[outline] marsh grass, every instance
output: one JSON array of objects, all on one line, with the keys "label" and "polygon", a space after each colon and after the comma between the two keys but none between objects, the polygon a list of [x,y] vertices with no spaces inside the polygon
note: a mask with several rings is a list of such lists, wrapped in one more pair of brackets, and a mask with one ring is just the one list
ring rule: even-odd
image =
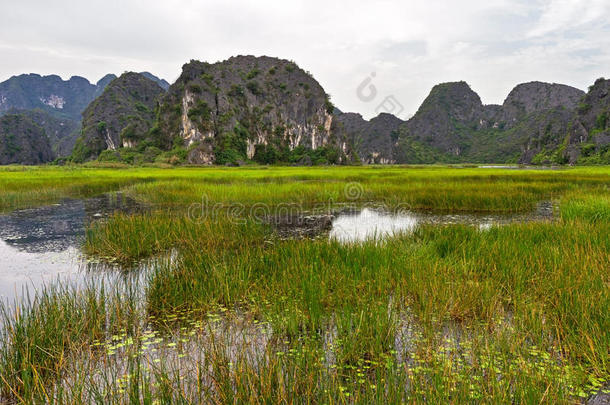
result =
[{"label": "marsh grass", "polygon": [[[559,224],[508,225],[485,232],[466,226],[420,229],[414,236],[400,238],[378,245],[373,243],[347,246],[325,241],[287,241],[273,245],[251,246],[246,250],[223,257],[208,251],[196,250],[183,252],[174,270],[160,270],[150,282],[148,306],[152,309],[161,307],[165,310],[189,308],[205,311],[210,304],[230,306],[246,304],[262,308],[270,319],[277,319],[273,329],[292,335],[305,331],[322,331],[329,315],[343,309],[359,314],[376,314],[375,303],[387,308],[389,295],[406,304],[425,322],[438,314],[447,314],[456,321],[482,320],[490,323],[494,317],[510,313],[529,339],[552,336],[565,354],[585,357],[600,373],[608,371],[607,349],[609,321],[605,314],[610,308],[607,290],[610,244],[607,225],[598,228],[579,223]],[[380,324],[372,330],[384,330]],[[385,317],[375,316],[379,323]]]},{"label": "marsh grass", "polygon": [[136,320],[133,301],[116,291],[109,291],[102,286],[91,286],[80,289],[71,286],[47,287],[33,295],[27,294],[19,301],[13,304],[0,303],[1,330],[0,339],[0,367],[2,378],[0,385],[4,394],[25,403],[43,400],[50,401],[48,387],[62,375],[70,353],[81,350],[89,345],[93,340],[102,338],[105,334],[135,325]]},{"label": "marsh grass", "polygon": [[[552,363],[522,373],[512,364],[509,386],[486,387],[498,398],[519,383],[524,391],[510,398],[540,399],[541,386],[554,390],[553,398],[566,400],[582,391],[574,381],[570,388],[559,379],[571,367],[581,370],[579,379],[588,374],[598,379],[608,374],[608,349],[610,324],[607,316],[610,306],[607,291],[610,243],[608,223],[566,221],[558,223],[513,224],[482,231],[470,226],[422,227],[414,233],[385,241],[345,245],[335,241],[273,240],[261,243],[265,234],[255,234],[250,226],[220,225],[216,223],[192,225],[187,222],[173,228],[185,237],[171,236],[180,250],[179,259],[169,267],[158,269],[151,277],[147,294],[147,311],[155,316],[187,310],[195,316],[207,313],[216,306],[239,308],[269,322],[278,341],[293,344],[303,337],[319,341],[326,331],[335,329],[337,341],[342,342],[333,356],[341,367],[350,367],[364,361],[374,362],[375,368],[392,358],[401,306],[408,307],[428,333],[439,328],[439,318],[465,326],[482,323],[492,332],[497,318],[508,318],[515,329],[502,355],[519,364],[530,362],[531,353],[522,353],[523,343],[538,349],[538,355],[561,362],[562,368],[552,368]],[[147,222],[146,217],[130,217],[128,222]],[[486,345],[497,344],[493,336],[485,335]],[[130,231],[121,227],[124,240],[130,240]],[[463,394],[484,390],[476,381],[475,388]],[[523,383],[533,375],[537,384]]]},{"label": "marsh grass", "polygon": [[[0,168],[0,212],[57,202],[63,198],[82,198],[110,191],[124,191],[141,200],[152,203],[159,208],[174,209],[200,202],[205,195],[211,202],[254,204],[300,203],[307,206],[332,200],[338,202],[380,201],[389,204],[410,204],[413,208],[452,211],[460,210],[479,211],[524,211],[532,209],[538,201],[553,199],[571,190],[596,189],[605,188],[610,180],[607,168],[574,168],[554,171],[531,170],[513,170],[437,167],[338,167],[282,168],[255,167],[251,168],[129,168],[119,169],[77,166],[73,167],[18,167]],[[358,183],[362,191],[356,197],[346,195],[345,188],[348,183]]]},{"label": "marsh grass", "polygon": [[125,403],[161,401],[167,403],[233,403],[278,401],[299,402],[304,398],[317,402],[359,402],[374,403],[425,402],[481,402],[556,403],[569,402],[583,373],[559,362],[545,351],[531,345],[515,342],[507,328],[490,334],[483,325],[475,326],[458,338],[444,334],[410,331],[410,344],[408,348],[399,345],[379,360],[359,359],[353,363],[343,363],[335,361],[343,350],[344,341],[334,340],[330,348],[323,347],[318,339],[303,337],[292,342],[257,341],[247,334],[235,339],[239,334],[217,326],[222,320],[215,319],[197,323],[195,335],[191,329],[175,336],[161,337],[153,332],[142,333],[136,338],[123,333],[104,344],[101,356],[94,351],[86,352],[72,361],[70,369],[71,380],[53,389],[53,396],[59,404],[62,399],[74,403]]},{"label": "marsh grass", "polygon": [[578,194],[567,196],[563,201],[561,208],[561,217],[565,220],[582,220],[597,223],[610,223],[610,196],[608,192],[605,193],[601,192],[596,194]]},{"label": "marsh grass", "polygon": [[[608,215],[607,168],[542,172],[435,168],[387,168],[127,169],[119,174],[95,168],[49,191],[87,195],[74,184],[95,173],[103,187],[118,189],[156,208],[147,214],[117,214],[88,228],[84,252],[128,266],[144,259],[175,251],[175,258],[153,269],[140,296],[125,299],[105,290],[49,290],[14,313],[4,309],[0,359],[4,396],[23,402],[90,403],[245,403],[292,402],[357,403],[574,403],[602,386],[610,373],[610,297],[608,293],[610,260],[610,222]],[[496,226],[484,231],[467,225],[421,226],[412,233],[381,240],[344,244],[334,240],[278,240],[271,227],[248,219],[238,224],[225,214],[193,220],[187,214],[190,204],[200,202],[203,195],[212,202],[274,205],[289,202],[311,206],[321,201],[380,201],[390,206],[407,203],[413,208],[453,212],[465,210],[512,212],[531,210],[541,200],[559,200],[559,221]],[[267,326],[265,338],[253,349],[235,345],[234,332],[212,333],[214,321],[232,317]],[[44,201],[45,188],[28,177],[61,176],[63,168],[10,174],[11,179],[0,177],[21,198],[39,186],[42,197],[30,201],[33,205]],[[149,326],[160,332],[159,355],[149,356],[144,348]],[[361,191],[354,200],[345,194],[346,183],[359,182]],[[26,187],[18,188],[20,175]]]}]

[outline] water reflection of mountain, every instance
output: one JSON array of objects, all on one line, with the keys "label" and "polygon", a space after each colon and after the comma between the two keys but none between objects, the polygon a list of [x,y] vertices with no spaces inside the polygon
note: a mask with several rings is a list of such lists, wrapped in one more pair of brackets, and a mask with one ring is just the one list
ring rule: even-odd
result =
[{"label": "water reflection of mountain", "polygon": [[65,200],[59,204],[37,208],[16,211],[7,215],[0,216],[0,238],[10,246],[20,250],[33,253],[52,252],[61,252],[72,246],[76,247],[81,244],[86,225],[92,221],[98,219],[116,211],[131,213],[141,209],[134,200],[120,194],[109,194],[85,200]]}]

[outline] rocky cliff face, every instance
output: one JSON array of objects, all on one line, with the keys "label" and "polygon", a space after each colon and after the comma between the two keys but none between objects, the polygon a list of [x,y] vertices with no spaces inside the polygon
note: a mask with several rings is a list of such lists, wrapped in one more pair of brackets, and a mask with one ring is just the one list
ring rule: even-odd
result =
[{"label": "rocky cliff face", "polygon": [[[577,136],[585,132],[589,133],[596,132],[600,133],[607,132],[610,127],[610,79],[599,78],[590,88],[588,92],[582,100],[577,109],[576,126],[573,133]],[[584,141],[585,137],[578,139],[573,139],[576,141]]]},{"label": "rocky cliff face", "polygon": [[344,134],[339,137],[348,140],[362,163],[367,164],[391,164],[396,163],[394,150],[397,142],[400,128],[405,122],[391,114],[383,113],[367,122],[360,114],[352,113],[335,113],[336,124],[335,129],[339,134]]},{"label": "rocky cliff face", "polygon": [[[610,81],[599,79],[589,90],[588,94],[558,85],[547,85],[545,90],[540,84],[535,84],[533,91],[534,95],[547,94],[549,99],[545,104],[544,97],[535,102],[530,101],[536,97],[529,97],[530,105],[538,105],[539,109],[529,113],[521,114],[510,131],[516,140],[525,146],[518,162],[542,164],[610,163],[610,134],[607,117],[610,116],[610,102],[607,98]],[[528,103],[522,102],[515,104],[527,107]],[[508,108],[509,113],[515,111]],[[521,98],[528,98],[525,94]]]},{"label": "rocky cliff face", "polygon": [[434,87],[417,112],[402,128],[402,136],[409,139],[434,148],[446,153],[458,156],[463,155],[464,147],[469,140],[470,134],[486,125],[487,114],[479,96],[464,82],[443,83]]},{"label": "rocky cliff face", "polygon": [[53,154],[55,158],[67,157],[71,154],[75,143],[80,131],[80,124],[72,119],[56,117],[41,109],[34,109],[32,110],[11,110],[8,114],[17,114],[31,121],[43,129],[49,141]]},{"label": "rocky cliff face", "polygon": [[529,114],[518,121],[506,132],[510,135],[509,139],[515,147],[519,147],[519,149],[515,148],[514,152],[519,153],[518,163],[529,164],[533,162],[538,163],[554,163],[550,161],[536,161],[539,154],[545,150],[553,150],[559,147],[566,137],[568,129],[574,116],[574,110],[558,107]]},{"label": "rocky cliff face", "polygon": [[610,164],[610,80],[599,78],[589,89],[589,91],[577,108],[575,117],[571,124],[565,152],[567,160],[574,162],[581,158],[585,159],[591,163],[603,163]]},{"label": "rocky cliff face", "polygon": [[[540,159],[540,154],[558,148],[564,141],[573,120],[576,108],[585,93],[569,86],[536,82],[521,84],[510,93],[503,105],[483,105],[478,95],[464,82],[442,84],[434,87],[414,117],[401,127],[395,155],[397,161],[402,163],[467,162],[515,162],[529,163],[549,159]],[[574,154],[568,161],[574,161]]]},{"label": "rocky cliff face", "polygon": [[215,64],[193,61],[185,65],[179,79],[170,88],[168,94],[162,101],[159,130],[167,137],[167,148],[177,139],[190,148],[189,159],[191,163],[207,164],[228,162],[237,159],[252,159],[262,155],[281,154],[300,147],[313,150],[330,145],[345,147],[332,136],[333,118],[333,109],[324,90],[315,79],[292,62],[270,57],[238,56]]},{"label": "rocky cliff face", "polygon": [[520,120],[533,113],[560,108],[571,110],[575,109],[585,93],[578,89],[568,86],[560,84],[553,84],[538,82],[531,82],[518,85],[510,92],[502,107],[502,115],[500,119],[509,127],[517,124]]},{"label": "rocky cliff face", "polygon": [[53,153],[48,138],[43,129],[27,117],[21,114],[6,114],[0,118],[0,165],[13,164],[21,164],[32,165],[45,163],[53,160]]},{"label": "rocky cliff face", "polygon": [[97,157],[103,150],[114,150],[124,147],[134,147],[139,143],[148,139],[152,144],[156,141],[150,138],[149,133],[155,118],[155,111],[158,99],[165,91],[153,81],[137,73],[125,73],[110,83],[99,97],[87,107],[83,114],[82,133],[77,142],[72,157],[74,161],[80,162]]}]

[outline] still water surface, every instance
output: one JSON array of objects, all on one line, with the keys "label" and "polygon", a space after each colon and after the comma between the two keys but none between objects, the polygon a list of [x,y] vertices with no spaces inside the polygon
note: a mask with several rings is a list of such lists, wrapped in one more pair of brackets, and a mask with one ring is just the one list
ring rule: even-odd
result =
[{"label": "still water surface", "polygon": [[552,218],[553,210],[551,203],[541,203],[534,212],[525,214],[521,213],[517,214],[462,213],[458,214],[442,214],[415,212],[405,212],[395,213],[367,208],[357,211],[340,214],[333,220],[329,238],[347,243],[360,242],[372,239],[383,239],[397,234],[413,232],[419,225],[438,225],[461,224],[474,226],[483,231],[495,226],[508,224],[547,220]]},{"label": "still water surface", "polygon": [[[0,300],[11,302],[24,295],[27,290],[32,293],[41,287],[59,280],[74,283],[83,283],[92,279],[93,269],[100,266],[85,260],[80,250],[87,225],[93,221],[101,219],[116,211],[129,213],[142,210],[134,201],[119,194],[111,194],[85,200],[66,200],[58,204],[38,208],[19,210],[6,215],[0,215]],[[119,271],[104,271],[104,277],[111,277]],[[97,278],[101,275],[98,271]]]}]

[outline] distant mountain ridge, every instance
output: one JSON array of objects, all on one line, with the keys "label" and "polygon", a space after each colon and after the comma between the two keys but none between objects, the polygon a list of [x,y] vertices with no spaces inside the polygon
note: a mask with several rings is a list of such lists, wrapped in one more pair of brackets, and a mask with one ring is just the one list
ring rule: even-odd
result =
[{"label": "distant mountain ridge", "polygon": [[140,72],[140,74],[148,79],[153,81],[159,85],[162,88],[167,91],[170,87],[170,83],[163,79],[161,79],[154,75],[148,72]]},{"label": "distant mountain ridge", "polygon": [[[67,118],[80,122],[82,113],[89,104],[102,93],[106,86],[118,76],[112,74],[108,74],[100,79],[97,83],[93,84],[83,77],[74,76],[67,80],[63,80],[59,75],[42,76],[38,74],[31,73],[12,77],[5,81],[0,83],[0,115],[14,109],[23,110],[40,109],[58,117]],[[142,75],[156,82],[166,90],[169,86],[168,82],[155,76],[148,72],[141,72]]]},{"label": "distant mountain ridge", "polygon": [[[89,105],[103,93],[105,88],[118,77],[113,74],[108,74],[103,77],[94,85],[86,79],[77,75],[65,81],[56,75],[43,76],[36,74],[25,74],[14,76],[0,84],[0,115],[17,115],[27,121],[31,121],[42,129],[49,142],[51,152],[43,154],[44,160],[38,163],[44,163],[57,158],[64,158],[71,155],[77,139],[80,134],[82,113]],[[147,77],[163,86],[170,86],[167,82],[147,72],[143,72],[142,76]],[[12,131],[13,136],[19,137],[27,134],[20,134],[19,130],[30,127],[20,125]],[[41,146],[46,148],[46,141]]]},{"label": "distant mountain ridge", "polygon": [[[610,80],[600,79],[585,92],[567,85],[539,82],[520,83],[507,96],[502,105],[485,105],[466,82],[444,83],[434,86],[414,116],[405,122],[386,112],[368,121],[356,113],[344,113],[333,106],[327,93],[312,75],[290,61],[270,57],[238,56],[216,63],[193,61],[184,65],[181,75],[173,85],[147,72],[105,76],[94,85],[78,76],[64,82],[59,76],[21,75],[0,83],[0,115],[12,115],[6,122],[16,125],[8,138],[13,143],[9,150],[15,155],[15,140],[23,135],[25,141],[18,147],[28,151],[27,143],[38,135],[31,122],[48,138],[51,153],[41,153],[42,160],[68,156],[76,162],[102,157],[131,162],[169,161],[196,164],[240,164],[250,161],[261,163],[312,164],[477,163],[573,164],[577,163],[610,164]],[[36,161],[26,153],[24,160]],[[79,121],[82,113],[84,117],[82,128]]]},{"label": "distant mountain ridge", "polygon": [[75,76],[65,81],[57,75],[43,76],[36,74],[25,74],[18,76],[14,76],[4,82],[0,83],[0,114],[13,109],[25,110],[39,108],[52,114],[79,121],[81,113],[93,99],[98,89],[97,85],[91,83],[83,77]]},{"label": "distant mountain ridge", "polygon": [[[464,82],[438,84],[434,87],[416,114],[401,127],[395,153],[397,163],[457,163],[462,162],[485,163],[576,163],[585,157],[581,152],[581,145],[572,142],[569,148],[566,143],[577,119],[580,103],[588,97],[583,91],[566,85],[532,82],[519,85],[509,94],[503,105],[483,105],[478,95]],[[608,145],[604,137],[597,136],[594,146],[588,146],[601,161],[610,160]],[[602,114],[608,107],[602,107],[595,113]],[[599,106],[599,101],[590,102]]]},{"label": "distant mountain ridge", "polygon": [[[585,92],[567,85],[533,82],[520,84],[511,91],[502,105],[484,105],[476,92],[465,82],[454,82],[435,85],[414,116],[406,122],[388,114],[383,114],[369,121],[364,120],[359,114],[335,112],[335,116],[341,128],[352,139],[360,161],[366,164],[407,163],[458,163],[462,162],[485,163],[575,163],[583,158],[579,144],[564,145],[560,153],[556,153],[570,132],[580,105],[585,96]],[[604,136],[598,134],[595,138],[595,146],[587,145],[587,151],[610,161]],[[596,116],[603,113],[602,108],[590,113]],[[599,106],[599,101],[592,100],[589,104]],[[579,125],[582,134],[584,125]],[[587,138],[581,134],[580,139]]]}]

